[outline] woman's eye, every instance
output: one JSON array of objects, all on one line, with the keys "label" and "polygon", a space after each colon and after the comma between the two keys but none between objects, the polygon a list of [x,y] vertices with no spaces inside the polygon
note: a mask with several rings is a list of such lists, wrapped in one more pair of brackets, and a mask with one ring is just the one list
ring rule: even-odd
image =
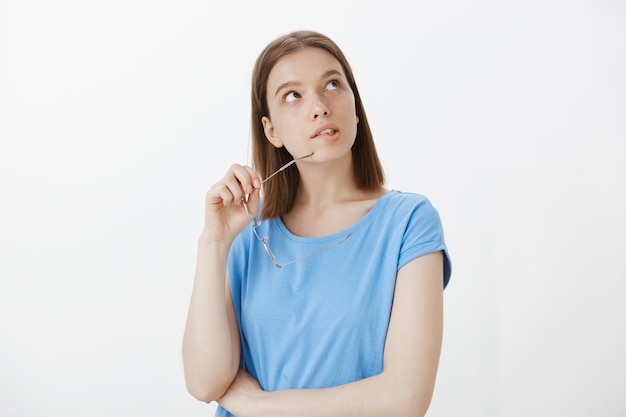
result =
[{"label": "woman's eye", "polygon": [[332,80],[327,83],[326,88],[328,90],[333,90],[338,89],[340,85],[339,81],[336,80]]},{"label": "woman's eye", "polygon": [[284,99],[285,102],[291,102],[297,99],[299,96],[297,93],[292,91],[293,92],[287,92],[289,93],[285,94]]}]

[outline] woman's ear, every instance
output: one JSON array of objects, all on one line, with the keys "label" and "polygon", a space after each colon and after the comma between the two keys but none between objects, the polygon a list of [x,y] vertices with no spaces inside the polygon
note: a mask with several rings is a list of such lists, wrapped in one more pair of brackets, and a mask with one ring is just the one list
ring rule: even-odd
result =
[{"label": "woman's ear", "polygon": [[281,139],[277,135],[276,129],[270,119],[266,115],[261,119],[266,137],[270,143],[274,146],[278,148],[283,147],[284,145]]}]

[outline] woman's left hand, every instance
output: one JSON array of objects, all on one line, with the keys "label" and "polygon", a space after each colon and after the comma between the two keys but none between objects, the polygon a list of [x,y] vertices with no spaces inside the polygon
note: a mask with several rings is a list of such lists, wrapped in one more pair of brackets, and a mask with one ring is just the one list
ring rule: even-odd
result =
[{"label": "woman's left hand", "polygon": [[216,401],[232,414],[238,417],[252,417],[255,415],[254,411],[258,401],[264,393],[257,380],[252,377],[246,370],[239,369],[237,374],[234,380],[224,395]]}]

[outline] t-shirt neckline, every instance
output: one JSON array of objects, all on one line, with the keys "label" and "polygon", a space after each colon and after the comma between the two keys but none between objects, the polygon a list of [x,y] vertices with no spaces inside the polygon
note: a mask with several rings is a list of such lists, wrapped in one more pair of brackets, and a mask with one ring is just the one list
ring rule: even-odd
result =
[{"label": "t-shirt neckline", "polygon": [[304,237],[293,234],[284,224],[281,217],[278,217],[270,220],[276,224],[276,226],[287,238],[300,243],[317,243],[342,238],[348,234],[353,234],[359,229],[366,226],[375,216],[376,212],[380,210],[383,203],[388,199],[390,195],[397,193],[397,190],[390,189],[380,196],[369,211],[358,221],[353,225],[341,231],[329,235],[317,237]]}]

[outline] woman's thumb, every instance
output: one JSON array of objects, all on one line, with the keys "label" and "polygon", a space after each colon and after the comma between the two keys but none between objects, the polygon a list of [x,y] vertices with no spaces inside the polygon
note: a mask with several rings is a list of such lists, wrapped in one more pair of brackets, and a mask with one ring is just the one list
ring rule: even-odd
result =
[{"label": "woman's thumb", "polygon": [[258,216],[260,197],[260,190],[259,188],[255,188],[248,196],[247,205],[252,215],[256,217]]}]

